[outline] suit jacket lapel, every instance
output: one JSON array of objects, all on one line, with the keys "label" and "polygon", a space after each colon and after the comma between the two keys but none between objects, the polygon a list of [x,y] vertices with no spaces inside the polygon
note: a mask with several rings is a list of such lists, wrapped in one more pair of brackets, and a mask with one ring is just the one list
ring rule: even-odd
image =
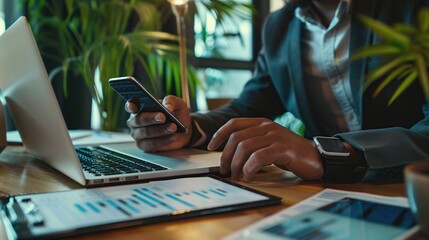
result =
[{"label": "suit jacket lapel", "polygon": [[[357,0],[352,2],[351,14],[352,18],[351,20],[350,45],[350,56],[354,53],[360,48],[364,46],[369,46],[372,35],[369,29],[356,19],[356,14],[363,14],[367,16],[374,16],[375,8],[375,4],[370,1],[361,0]],[[362,104],[363,90],[362,88],[365,77],[367,70],[367,60],[365,57],[364,59],[356,60],[349,63],[350,75],[350,81],[353,97],[354,106],[355,110],[359,117],[360,122],[363,123],[363,108]]]},{"label": "suit jacket lapel", "polygon": [[304,84],[303,75],[302,65],[301,44],[301,22],[297,18],[293,18],[288,31],[287,45],[289,69],[291,73],[293,81],[294,92],[296,93],[296,97],[299,111],[302,118],[306,124],[305,126],[308,132],[312,133],[317,135],[318,133],[315,123],[316,120],[313,118],[308,101],[306,89]]}]

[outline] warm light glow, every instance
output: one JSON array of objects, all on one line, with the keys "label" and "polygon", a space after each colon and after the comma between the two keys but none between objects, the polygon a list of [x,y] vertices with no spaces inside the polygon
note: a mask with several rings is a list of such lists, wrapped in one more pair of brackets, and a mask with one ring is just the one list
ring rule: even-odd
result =
[{"label": "warm light glow", "polygon": [[5,31],[6,27],[5,22],[4,5],[5,5],[4,0],[0,0],[0,35]]},{"label": "warm light glow", "polygon": [[190,212],[190,210],[183,209],[181,210],[176,210],[171,213],[173,215],[179,215]]},{"label": "warm light glow", "polygon": [[184,16],[187,14],[188,8],[188,4],[189,0],[168,0],[171,5],[172,11],[176,17],[176,21],[178,34],[179,38],[179,45],[180,67],[180,72],[181,92],[182,92],[181,96],[183,100],[186,104],[189,110],[191,106],[190,103],[190,97],[188,84],[187,73],[187,67],[186,44],[186,25]]},{"label": "warm light glow", "polygon": [[275,11],[279,9],[285,5],[285,1],[283,0],[271,0],[270,3],[270,10],[271,12]]},{"label": "warm light glow", "polygon": [[6,28],[5,23],[4,16],[2,12],[0,12],[0,35],[4,32]]},{"label": "warm light glow", "polygon": [[168,0],[170,4],[175,5],[183,5],[188,3],[190,1],[188,0]]}]

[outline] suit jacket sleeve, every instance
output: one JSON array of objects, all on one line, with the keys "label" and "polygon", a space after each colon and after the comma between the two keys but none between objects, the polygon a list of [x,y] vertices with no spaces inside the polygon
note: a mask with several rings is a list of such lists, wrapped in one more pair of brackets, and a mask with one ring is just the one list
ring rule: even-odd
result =
[{"label": "suit jacket sleeve", "polygon": [[[226,106],[218,110],[211,111],[204,114],[193,113],[192,116],[193,120],[197,121],[202,129],[207,135],[207,141],[200,147],[205,148],[214,133],[229,120],[233,118],[239,118],[252,117],[256,118],[260,117],[272,119],[281,114],[287,111],[283,105],[276,88],[273,83],[270,72],[270,68],[267,63],[267,58],[266,49],[263,47],[257,58],[252,78],[248,81],[240,95],[237,99],[235,99]],[[264,27],[268,24],[264,24],[263,36],[269,36],[272,29]],[[263,45],[265,45],[264,40],[267,37],[262,37]],[[288,92],[285,88],[284,92]]]},{"label": "suit jacket sleeve", "polygon": [[338,136],[348,142],[355,148],[362,151],[369,166],[369,172],[367,175],[367,180],[394,178],[402,178],[402,167],[407,164],[419,161],[429,160],[429,105],[426,105],[423,110],[425,118],[410,128],[395,127],[378,129],[365,130],[338,134]]},{"label": "suit jacket sleeve", "polygon": [[[417,80],[413,88],[410,87],[393,106],[387,106],[387,101],[382,103],[382,108],[377,109],[374,102],[362,100],[363,107],[364,123],[366,118],[368,124],[364,124],[365,130],[338,134],[339,137],[348,142],[355,148],[361,151],[364,155],[370,170],[366,177],[367,179],[372,180],[391,178],[402,178],[402,167],[407,164],[418,161],[429,160],[429,106],[422,96],[422,92]],[[387,0],[371,1],[363,0],[365,1],[354,1],[355,7],[366,14],[386,23],[391,24],[399,22],[411,22],[416,21],[417,12],[420,8],[429,6],[429,1],[425,0],[407,1],[399,1],[389,9],[385,7],[392,2]],[[387,89],[387,99],[395,92]],[[368,72],[362,71],[362,78]],[[367,111],[365,116],[365,108],[374,110]],[[376,41],[376,37],[374,34],[372,42]],[[395,121],[404,123],[394,125]]]},{"label": "suit jacket sleeve", "polygon": [[[296,77],[296,72],[300,72],[300,68],[292,67],[298,56],[294,55],[290,61],[282,59],[275,52],[285,45],[283,39],[296,37],[296,34],[288,34],[288,26],[292,26],[294,21],[287,17],[279,17],[280,15],[293,16],[289,13],[282,12],[268,18],[262,36],[264,47],[261,51],[257,60],[253,77],[245,87],[239,98],[233,101],[227,106],[219,110],[213,111],[207,114],[192,114],[193,119],[197,121],[208,137],[206,143],[201,147],[206,147],[206,145],[216,131],[231,118],[244,117],[262,117],[273,119],[280,114],[289,110],[302,119],[307,128],[307,138],[320,134],[317,128],[312,128],[318,120],[311,116],[311,106],[307,105],[302,99],[305,94],[305,87],[295,87],[300,84]],[[412,99],[403,98],[407,104],[412,104],[417,109],[416,114],[418,120],[409,125],[402,127],[398,125],[388,125],[383,121],[379,121],[377,127],[365,130],[338,134],[342,139],[348,142],[355,148],[363,152],[370,169],[368,176],[380,176],[384,178],[390,174],[396,178],[401,177],[402,168],[405,164],[416,161],[429,160],[429,105],[422,106],[421,102],[417,103]],[[376,10],[389,4],[390,0],[371,1],[367,0],[354,1],[360,4],[364,10],[372,6]],[[403,14],[404,18],[415,15],[414,7],[417,2],[400,1],[400,3],[408,6],[407,14]],[[384,11],[380,16],[391,15],[396,19],[398,15]],[[359,65],[358,70],[364,75],[363,65]],[[285,38],[279,35],[279,28],[283,30]],[[362,100],[357,97],[356,101],[361,105]],[[300,40],[291,42],[297,44]],[[397,6],[404,12],[404,8]],[[289,55],[284,51],[282,55]],[[277,40],[283,42],[276,44]],[[297,98],[301,101],[293,101]],[[397,118],[401,114],[395,114]],[[293,45],[293,49],[298,48]]]}]

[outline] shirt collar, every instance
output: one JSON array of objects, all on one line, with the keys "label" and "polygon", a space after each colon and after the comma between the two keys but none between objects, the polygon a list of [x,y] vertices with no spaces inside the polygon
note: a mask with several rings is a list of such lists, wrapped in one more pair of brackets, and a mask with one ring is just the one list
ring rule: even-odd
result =
[{"label": "shirt collar", "polygon": [[[320,21],[314,13],[313,15],[313,10],[310,4],[304,4],[306,5],[298,6],[295,10],[295,15],[298,19],[304,23],[308,23],[314,25],[321,25]],[[334,18],[340,18],[343,13],[351,14],[350,13],[351,0],[340,0],[334,15]]]}]

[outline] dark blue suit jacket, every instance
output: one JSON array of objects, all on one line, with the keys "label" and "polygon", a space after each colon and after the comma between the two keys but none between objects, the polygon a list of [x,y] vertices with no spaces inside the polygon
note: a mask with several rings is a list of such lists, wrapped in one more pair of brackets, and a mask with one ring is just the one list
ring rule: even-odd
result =
[{"label": "dark blue suit jacket", "polygon": [[[230,119],[238,117],[263,117],[272,119],[288,110],[304,122],[306,129],[306,137],[310,138],[317,135],[327,135],[321,131],[317,121],[312,114],[312,108],[318,106],[310,106],[307,100],[307,95],[312,93],[306,91],[303,79],[300,40],[302,24],[294,15],[294,10],[292,6],[287,6],[268,16],[262,35],[263,47],[257,60],[253,78],[248,82],[239,98],[233,101],[225,108],[205,114],[194,114],[193,117],[210,137],[216,130]],[[380,63],[380,58],[369,58],[350,62],[350,76],[353,93],[354,106],[363,125],[364,130],[337,134],[341,138],[363,152],[371,169],[386,169],[394,167],[400,167],[407,163],[416,161],[429,160],[429,106],[426,102],[420,86],[417,81],[389,107],[386,103],[392,94],[395,86],[391,86],[376,98],[371,97],[371,88],[362,94],[363,80],[368,72]],[[351,54],[361,47],[375,43],[380,40],[354,17],[356,13],[365,14],[389,24],[397,22],[415,22],[416,13],[418,8],[424,5],[429,7],[429,1],[409,0],[394,1],[390,0],[354,0],[351,7],[352,16],[350,46]]]}]

